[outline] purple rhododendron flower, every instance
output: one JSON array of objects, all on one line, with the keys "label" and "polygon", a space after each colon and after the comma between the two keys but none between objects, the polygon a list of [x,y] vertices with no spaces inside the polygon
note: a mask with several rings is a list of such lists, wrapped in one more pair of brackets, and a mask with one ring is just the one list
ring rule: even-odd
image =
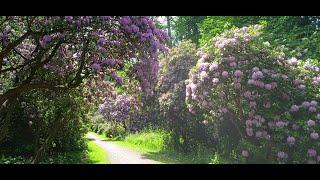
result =
[{"label": "purple rhododendron flower", "polygon": [[259,79],[263,77],[263,73],[261,71],[257,71],[252,74],[252,79],[255,80]]},{"label": "purple rhododendron flower", "polygon": [[236,70],[234,74],[236,77],[241,77],[243,74],[243,72],[239,70]]},{"label": "purple rhododendron flower", "polygon": [[247,150],[243,150],[242,152],[242,156],[247,158],[248,156],[249,158],[249,152]]},{"label": "purple rhododendron flower", "polygon": [[251,128],[246,128],[246,132],[248,136],[253,136],[253,129]]},{"label": "purple rhododendron flower", "polygon": [[317,106],[318,102],[313,100],[310,102],[311,107],[312,106]]},{"label": "purple rhododendron flower", "polygon": [[317,154],[316,150],[312,149],[308,149],[307,153],[309,157],[315,157]]},{"label": "purple rhododendron flower", "polygon": [[278,158],[282,159],[286,159],[288,157],[287,153],[283,152],[284,151],[279,151],[277,155],[278,157]]},{"label": "purple rhododendron flower", "polygon": [[93,65],[92,63],[92,67],[96,72],[100,72],[102,68],[101,68],[100,64],[94,63]]},{"label": "purple rhododendron flower", "polygon": [[228,78],[228,72],[227,71],[223,71],[222,74],[222,76],[226,78],[227,76]]},{"label": "purple rhododendron flower", "polygon": [[73,16],[65,16],[65,18],[66,22],[71,23],[73,22]]},{"label": "purple rhododendron flower", "polygon": [[304,101],[302,104],[303,107],[308,108],[310,105],[311,104],[307,101]]},{"label": "purple rhododendron flower", "polygon": [[290,59],[289,62],[290,65],[297,65],[298,61],[298,60],[294,57]]},{"label": "purple rhododendron flower", "polygon": [[292,145],[295,143],[295,138],[293,136],[289,136],[287,139],[287,142]]},{"label": "purple rhododendron flower", "polygon": [[259,70],[259,68],[257,67],[255,67],[251,70],[254,72],[260,71]]},{"label": "purple rhododendron flower", "polygon": [[314,121],[310,119],[307,121],[307,125],[310,127],[315,125],[315,121]]},{"label": "purple rhododendron flower", "polygon": [[221,112],[223,113],[227,113],[228,112],[227,108],[221,108]]},{"label": "purple rhododendron flower", "polygon": [[287,125],[286,124],[286,123],[282,121],[277,121],[276,124],[277,127],[282,128]]},{"label": "purple rhododendron flower", "polygon": [[295,112],[299,111],[299,106],[295,105],[292,105],[290,109],[290,112]]},{"label": "purple rhododendron flower", "polygon": [[216,62],[212,62],[209,67],[210,72],[211,71],[215,71],[214,70],[218,69],[218,63]]},{"label": "purple rhododendron flower", "polygon": [[251,97],[251,92],[250,91],[246,91],[244,94],[244,97],[249,98]]},{"label": "purple rhododendron flower", "polygon": [[265,89],[270,90],[272,89],[272,85],[270,84],[265,84]]},{"label": "purple rhododendron flower", "polygon": [[309,107],[309,110],[307,111],[312,112],[316,112],[318,110],[313,106]]},{"label": "purple rhododendron flower", "polygon": [[100,46],[104,46],[106,42],[107,41],[103,38],[99,38],[97,42],[97,45]]},{"label": "purple rhododendron flower", "polygon": [[320,137],[319,136],[318,133],[313,132],[313,133],[310,134],[310,138],[316,140]]}]

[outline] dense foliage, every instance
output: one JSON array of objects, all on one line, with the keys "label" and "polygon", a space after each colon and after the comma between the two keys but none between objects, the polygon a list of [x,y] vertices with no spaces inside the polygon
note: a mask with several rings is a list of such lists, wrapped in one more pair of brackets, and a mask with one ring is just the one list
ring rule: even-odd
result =
[{"label": "dense foliage", "polygon": [[0,16],[0,147],[0,161],[7,163],[59,163],[74,159],[70,152],[80,152],[76,157],[84,159],[86,146],[85,135],[88,131],[93,131],[111,138],[119,138],[126,142],[142,148],[157,149],[158,153],[169,149],[177,154],[187,157],[201,158],[200,162],[225,163],[320,163],[320,143],[319,139],[320,115],[320,49],[319,16],[313,16],[178,16],[161,16],[165,22],[155,21],[160,17],[136,16]]},{"label": "dense foliage", "polygon": [[[315,122],[319,117],[318,97],[319,89],[318,85],[311,82],[319,73],[318,67],[310,65],[298,60],[294,57],[289,57],[280,49],[271,49],[270,43],[259,40],[261,26],[256,25],[227,31],[213,41],[214,46],[209,47],[209,52],[200,52],[201,56],[196,67],[191,73],[186,87],[187,95],[186,99],[191,113],[201,114],[213,123],[217,121],[230,121],[235,127],[238,135],[229,138],[241,137],[242,143],[242,155],[246,158],[263,161],[296,163],[313,162],[317,161],[316,152],[319,151],[317,137],[319,130],[319,125]],[[219,134],[219,138],[224,136]]]},{"label": "dense foliage", "polygon": [[186,41],[181,43],[176,47],[172,48],[170,52],[162,57],[160,60],[161,70],[160,68],[158,88],[161,118],[165,121],[166,126],[172,134],[172,142],[174,147],[178,150],[191,151],[196,146],[202,143],[205,143],[201,131],[203,131],[203,124],[194,121],[196,117],[189,112],[185,103],[185,98],[186,94],[184,81],[188,78],[188,72],[196,63],[196,46],[190,41]]},{"label": "dense foliage", "polygon": [[[155,87],[155,81],[159,67],[157,58],[159,51],[167,50],[164,44],[168,39],[166,33],[156,28],[152,18],[145,16],[63,16],[30,16],[26,17],[22,16],[1,16],[0,21],[0,44],[0,122],[1,136],[0,141],[5,143],[11,139],[15,142],[21,138],[12,134],[18,133],[20,128],[31,127],[25,129],[26,133],[20,134],[29,138],[28,143],[29,153],[34,148],[35,153],[31,153],[34,157],[33,163],[37,163],[45,153],[50,153],[50,146],[65,148],[69,146],[76,147],[74,143],[83,138],[84,132],[81,122],[85,119],[84,114],[89,108],[84,98],[94,98],[102,92],[94,87],[120,86],[123,82],[117,71],[123,69],[125,63],[129,62],[133,65],[128,71],[132,72],[132,78],[136,78],[140,82],[141,90],[146,97],[152,95]],[[102,81],[106,78],[113,84]],[[100,102],[90,101],[92,105]],[[25,113],[20,116],[17,112]],[[82,92],[83,88],[87,89]]]}]

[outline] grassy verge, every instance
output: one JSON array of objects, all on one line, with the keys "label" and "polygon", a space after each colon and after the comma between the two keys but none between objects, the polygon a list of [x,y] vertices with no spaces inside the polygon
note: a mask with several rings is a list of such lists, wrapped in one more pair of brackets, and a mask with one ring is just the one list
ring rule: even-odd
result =
[{"label": "grassy verge", "polygon": [[[41,164],[110,164],[110,162],[104,150],[93,142],[89,140],[86,140],[87,144],[87,149],[72,151],[70,151],[65,153],[61,153],[55,154],[51,156],[49,155],[43,159],[40,163]],[[31,164],[32,162],[32,157],[14,156],[7,155],[4,155],[0,156],[0,164]]]},{"label": "grassy verge", "polygon": [[110,164],[110,162],[104,150],[99,146],[93,142],[89,140],[87,141],[88,147],[87,153],[88,151],[87,158],[87,162],[85,163],[96,164]]},{"label": "grassy verge", "polygon": [[94,133],[96,135],[101,138],[112,142],[120,146],[127,148],[133,149],[144,154],[144,156],[150,159],[158,161],[167,164],[199,164],[204,163],[206,164],[212,162],[213,152],[194,153],[190,154],[181,153],[171,150],[167,148],[165,142],[169,139],[169,134],[163,131],[159,130],[149,130],[151,131],[146,131],[138,133],[132,134],[127,135],[124,139],[120,140],[106,137],[106,136]]}]

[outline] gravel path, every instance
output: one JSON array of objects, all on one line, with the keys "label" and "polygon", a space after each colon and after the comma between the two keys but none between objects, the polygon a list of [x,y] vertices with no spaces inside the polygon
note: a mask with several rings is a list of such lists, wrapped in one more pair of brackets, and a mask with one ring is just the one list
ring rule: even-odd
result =
[{"label": "gravel path", "polygon": [[93,141],[105,150],[110,160],[111,164],[160,164],[160,162],[148,159],[143,156],[143,154],[128,148],[121,147],[117,145],[107,141],[103,140],[95,135],[91,133],[87,134],[87,138]]}]

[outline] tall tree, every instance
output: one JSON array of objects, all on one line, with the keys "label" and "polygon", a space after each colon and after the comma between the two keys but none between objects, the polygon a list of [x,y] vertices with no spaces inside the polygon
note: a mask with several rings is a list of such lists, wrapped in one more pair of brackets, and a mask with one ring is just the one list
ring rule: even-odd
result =
[{"label": "tall tree", "polygon": [[178,16],[175,21],[174,23],[174,27],[173,27],[175,34],[175,42],[178,42],[185,39],[187,40],[188,39],[192,41],[194,43],[199,44],[200,33],[199,29],[199,25],[205,18],[205,16]]},{"label": "tall tree", "polygon": [[173,45],[172,44],[172,40],[171,39],[172,39],[171,30],[171,17],[170,16],[166,16],[167,24],[168,35],[170,39],[169,41],[169,46]]}]

